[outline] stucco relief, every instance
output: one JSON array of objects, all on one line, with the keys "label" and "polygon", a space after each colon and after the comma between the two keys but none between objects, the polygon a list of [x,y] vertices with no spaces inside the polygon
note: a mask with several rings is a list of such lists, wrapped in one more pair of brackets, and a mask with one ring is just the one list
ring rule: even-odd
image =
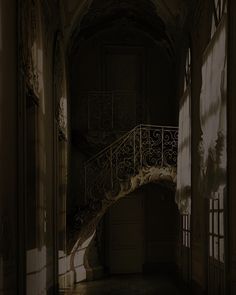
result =
[{"label": "stucco relief", "polygon": [[26,79],[26,82],[28,85],[34,92],[38,97],[40,89],[39,91],[40,86],[39,77],[40,74],[38,65],[39,61],[39,57],[38,50],[40,46],[40,34],[41,30],[40,25],[40,15],[39,4],[37,0],[26,0],[28,1],[23,1],[21,9],[21,32],[22,42],[21,46],[22,54],[22,69]]},{"label": "stucco relief", "polygon": [[55,96],[56,114],[55,114],[58,126],[59,132],[59,137],[65,139],[66,141],[67,137],[67,106],[66,87],[65,66],[63,62],[62,38],[62,37],[61,33],[58,33],[56,41],[55,49],[54,66],[54,88]]}]

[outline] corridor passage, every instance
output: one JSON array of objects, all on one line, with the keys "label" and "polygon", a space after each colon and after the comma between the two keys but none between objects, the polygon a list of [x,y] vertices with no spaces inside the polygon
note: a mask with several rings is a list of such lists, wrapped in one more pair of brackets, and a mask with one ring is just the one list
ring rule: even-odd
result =
[{"label": "corridor passage", "polygon": [[118,276],[113,276],[106,279],[89,282],[83,282],[76,286],[73,291],[62,292],[61,295],[71,295],[75,294],[80,295],[179,295],[190,294],[185,290],[181,289],[178,285],[177,281],[174,281],[170,278],[158,275],[116,275]]}]

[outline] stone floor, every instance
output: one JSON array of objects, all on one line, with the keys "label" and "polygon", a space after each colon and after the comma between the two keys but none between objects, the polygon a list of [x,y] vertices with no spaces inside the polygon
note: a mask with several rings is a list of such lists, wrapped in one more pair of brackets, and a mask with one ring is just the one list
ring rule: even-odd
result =
[{"label": "stone floor", "polygon": [[[62,292],[61,294],[68,295],[106,295],[169,295],[182,295],[186,293],[178,287],[176,282],[175,282],[169,278],[155,275],[121,275],[117,276],[110,277],[106,279],[89,282],[84,282],[77,285],[73,291]],[[187,292],[186,294],[191,294]]]}]

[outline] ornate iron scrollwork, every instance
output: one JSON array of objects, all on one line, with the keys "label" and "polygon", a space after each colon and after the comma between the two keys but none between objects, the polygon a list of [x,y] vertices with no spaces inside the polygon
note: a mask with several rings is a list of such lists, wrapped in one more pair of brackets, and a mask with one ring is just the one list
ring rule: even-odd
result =
[{"label": "ornate iron scrollwork", "polygon": [[[122,130],[123,131],[131,130],[132,126],[136,125],[136,115],[137,93],[128,91],[89,91],[80,93],[80,97],[83,105],[87,110],[87,124],[88,130],[104,131],[109,132],[114,130],[118,131]],[[127,106],[127,101],[132,102]]]},{"label": "ornate iron scrollwork", "polygon": [[[126,134],[86,162],[85,167],[85,194],[86,198],[84,206],[75,211],[68,219],[69,231],[69,249],[75,248],[82,244],[94,231],[97,224],[108,207],[120,198],[130,193],[139,187],[147,183],[161,181],[174,184],[176,179],[177,154],[178,142],[178,129],[175,127],[153,126],[147,125],[139,125]],[[78,239],[78,233],[80,238]]]},{"label": "ornate iron scrollwork", "polygon": [[85,163],[85,195],[87,200],[103,199],[105,195],[109,195],[109,197],[114,196],[119,192],[121,185],[134,176],[138,174],[141,169],[155,167],[155,168],[170,167],[177,167],[178,129],[175,127],[169,127],[145,125],[139,125],[132,130],[127,134]]}]

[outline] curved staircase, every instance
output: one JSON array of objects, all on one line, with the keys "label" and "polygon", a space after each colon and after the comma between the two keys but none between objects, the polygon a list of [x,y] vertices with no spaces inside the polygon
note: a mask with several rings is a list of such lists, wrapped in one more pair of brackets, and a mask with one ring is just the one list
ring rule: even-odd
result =
[{"label": "curved staircase", "polygon": [[78,210],[72,218],[70,223],[69,250],[73,254],[94,232],[98,223],[108,208],[119,199],[127,195],[142,185],[152,182],[158,182],[167,183],[175,189],[177,166],[178,136],[178,128],[167,126],[143,125],[139,125],[106,148],[94,156],[85,163],[85,205]]}]

